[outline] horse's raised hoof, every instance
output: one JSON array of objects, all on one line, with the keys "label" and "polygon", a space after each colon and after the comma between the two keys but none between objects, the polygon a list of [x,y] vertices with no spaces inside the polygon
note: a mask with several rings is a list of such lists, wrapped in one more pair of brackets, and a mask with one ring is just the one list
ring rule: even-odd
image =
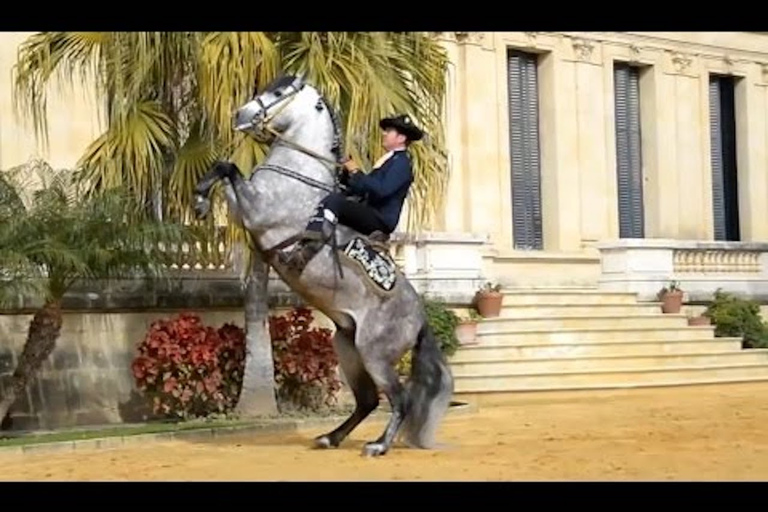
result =
[{"label": "horse's raised hoof", "polygon": [[200,195],[195,195],[195,201],[194,210],[198,219],[203,219],[208,213],[210,209],[210,200]]},{"label": "horse's raised hoof", "polygon": [[373,442],[369,442],[364,445],[362,453],[363,456],[371,457],[375,457],[385,455],[387,452],[387,448],[383,443]]},{"label": "horse's raised hoof", "polygon": [[326,435],[322,435],[314,438],[314,448],[319,449],[323,449],[336,448],[337,446],[336,444],[332,443],[330,438]]}]

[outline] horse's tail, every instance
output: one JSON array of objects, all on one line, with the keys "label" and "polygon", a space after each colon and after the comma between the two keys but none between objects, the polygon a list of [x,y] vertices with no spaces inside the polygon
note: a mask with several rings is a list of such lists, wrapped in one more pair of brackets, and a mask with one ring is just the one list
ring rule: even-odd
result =
[{"label": "horse's tail", "polygon": [[412,351],[411,374],[407,387],[408,391],[408,410],[403,426],[403,434],[407,443],[418,448],[434,448],[435,434],[441,420],[449,407],[454,389],[454,380],[446,359],[440,348],[428,323],[425,321],[418,335],[417,341]]}]

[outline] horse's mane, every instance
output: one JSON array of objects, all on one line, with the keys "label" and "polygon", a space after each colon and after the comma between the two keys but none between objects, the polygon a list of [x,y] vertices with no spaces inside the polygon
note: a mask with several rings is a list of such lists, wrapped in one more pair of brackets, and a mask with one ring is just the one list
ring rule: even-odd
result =
[{"label": "horse's mane", "polygon": [[340,118],[336,109],[331,107],[324,95],[318,91],[322,104],[327,110],[331,118],[334,130],[334,136],[331,149],[336,158],[337,162],[341,161],[345,153],[344,148],[344,136]]}]

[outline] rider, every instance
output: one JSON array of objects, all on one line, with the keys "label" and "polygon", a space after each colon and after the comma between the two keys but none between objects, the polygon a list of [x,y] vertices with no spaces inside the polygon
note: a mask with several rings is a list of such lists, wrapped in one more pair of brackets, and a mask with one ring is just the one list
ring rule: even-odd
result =
[{"label": "rider", "polygon": [[332,234],[337,222],[368,236],[377,230],[387,235],[394,231],[399,221],[403,206],[413,180],[412,161],[407,149],[411,143],[422,139],[423,133],[407,114],[381,119],[379,125],[382,130],[382,143],[387,152],[375,163],[371,172],[366,174],[350,159],[345,162],[340,182],[346,185],[349,193],[363,198],[362,202],[353,201],[341,193],[331,193],[319,203],[308,224],[302,238],[289,255],[282,258],[284,264],[297,270],[302,268],[320,249]]}]

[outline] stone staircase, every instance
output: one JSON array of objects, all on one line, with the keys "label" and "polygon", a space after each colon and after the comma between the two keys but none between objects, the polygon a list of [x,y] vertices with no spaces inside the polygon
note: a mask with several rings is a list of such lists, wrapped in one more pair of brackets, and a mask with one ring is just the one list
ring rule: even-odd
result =
[{"label": "stone staircase", "polygon": [[634,293],[601,291],[596,289],[536,289],[505,292],[501,317],[482,320],[478,327],[478,344],[460,347],[450,361],[455,376],[457,397],[486,393],[621,388],[768,380],[768,350],[742,349],[741,338],[715,338],[713,326],[688,326],[685,314],[663,314],[659,303],[638,302]]}]

